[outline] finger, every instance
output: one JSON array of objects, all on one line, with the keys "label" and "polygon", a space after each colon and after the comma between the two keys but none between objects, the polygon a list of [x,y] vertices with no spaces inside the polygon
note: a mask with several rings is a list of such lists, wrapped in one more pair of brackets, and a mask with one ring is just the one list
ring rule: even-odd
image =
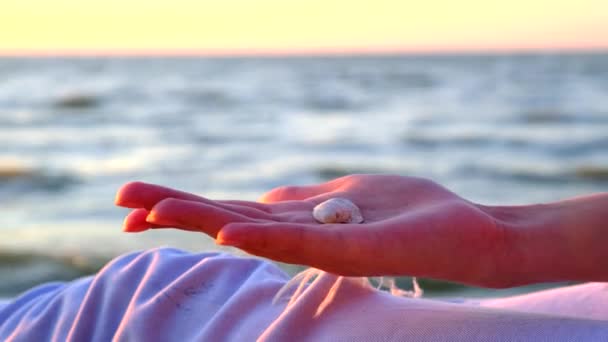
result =
[{"label": "finger", "polygon": [[292,200],[302,200],[322,194],[326,191],[322,185],[318,185],[314,186],[284,186],[276,188],[262,195],[258,201],[262,203],[269,203]]},{"label": "finger", "polygon": [[351,182],[351,176],[345,176],[321,184],[302,186],[282,186],[274,189],[262,195],[258,201],[262,203],[270,203],[289,200],[303,200],[311,197],[318,196],[325,193],[334,191],[338,189],[342,186]]},{"label": "finger", "polygon": [[237,212],[206,204],[204,203],[170,198],[161,201],[153,207],[146,219],[146,222],[161,226],[169,226],[184,230],[203,232],[215,238],[219,230],[224,226],[230,223],[237,222],[245,222],[254,223],[259,221]]},{"label": "finger", "polygon": [[131,208],[144,208],[149,210],[157,203],[163,199],[172,197],[187,200],[201,200],[202,198],[193,194],[188,193],[156,185],[135,181],[137,182],[130,182],[122,186],[118,191],[115,198],[115,203],[119,206]]},{"label": "finger", "polygon": [[150,223],[146,221],[146,218],[149,213],[146,209],[135,209],[125,217],[123,224],[123,231],[131,233],[140,232],[147,230],[151,228],[163,228],[164,226],[155,225]]},{"label": "finger", "polygon": [[216,241],[218,244],[234,246],[256,255],[283,262],[307,265],[342,275],[355,276],[366,275],[373,273],[383,272],[382,267],[370,268],[370,260],[373,264],[375,254],[381,253],[375,233],[369,226],[341,224],[326,224],[322,225],[312,224],[268,223],[231,223],[224,227],[219,233]]},{"label": "finger", "polygon": [[230,210],[235,210],[245,215],[255,218],[270,219],[268,206],[260,203],[244,201],[215,201],[189,193],[161,186],[139,182],[132,182],[126,184],[119,189],[115,201],[117,205],[132,208],[144,208],[149,210],[159,202],[165,199],[170,198],[200,202]]},{"label": "finger", "polygon": [[232,205],[243,206],[254,208],[264,212],[271,212],[270,208],[267,204],[256,202],[251,201],[235,200],[218,200],[220,201],[215,201],[224,204]]}]

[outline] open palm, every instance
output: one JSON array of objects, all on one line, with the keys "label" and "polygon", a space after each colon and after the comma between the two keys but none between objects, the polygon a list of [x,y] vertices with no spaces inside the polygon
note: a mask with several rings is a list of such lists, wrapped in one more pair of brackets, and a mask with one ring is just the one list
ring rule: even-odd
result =
[{"label": "open palm", "polygon": [[[253,254],[284,262],[307,265],[338,274],[350,276],[400,275],[423,276],[485,286],[496,286],[505,282],[500,273],[507,249],[503,230],[481,206],[465,200],[437,184],[425,179],[386,175],[352,175],[317,185],[298,187],[291,186],[277,188],[262,196],[260,202],[238,201],[215,201],[187,193],[144,183],[131,183],[124,186],[117,195],[117,204],[137,209],[126,218],[125,231],[140,231],[152,227],[170,227],[203,232],[217,239],[218,243],[237,247]],[[363,224],[319,224],[312,216],[312,210],[317,204],[334,197],[348,198],[360,208],[365,220]]]}]

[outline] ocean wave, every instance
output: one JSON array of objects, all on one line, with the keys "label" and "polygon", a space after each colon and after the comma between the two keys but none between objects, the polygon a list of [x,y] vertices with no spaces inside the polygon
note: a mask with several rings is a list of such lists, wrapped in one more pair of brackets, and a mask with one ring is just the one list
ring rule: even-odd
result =
[{"label": "ocean wave", "polygon": [[465,128],[460,131],[437,128],[423,129],[419,131],[411,130],[401,137],[401,142],[407,146],[422,149],[466,149],[477,150],[487,148],[499,148],[505,150],[522,150],[527,154],[531,151],[560,156],[570,156],[593,153],[605,150],[608,146],[608,137],[603,130],[603,125],[587,125],[577,128],[560,127],[535,131],[527,128],[523,129],[506,129],[501,131],[494,128],[475,129]]},{"label": "ocean wave", "polygon": [[408,72],[402,71],[400,72],[392,72],[379,74],[375,73],[363,73],[346,76],[349,80],[357,82],[359,85],[368,90],[387,90],[420,89],[433,88],[439,83],[431,74],[422,72]]},{"label": "ocean wave", "polygon": [[181,95],[187,99],[198,105],[203,105],[204,107],[219,108],[227,108],[238,105],[240,103],[239,99],[235,96],[229,93],[225,90],[208,88],[209,89],[195,89],[197,88],[184,91]]},{"label": "ocean wave", "polygon": [[363,104],[358,100],[343,94],[310,94],[302,99],[302,105],[306,108],[323,111],[342,111],[359,110],[364,108]]},{"label": "ocean wave", "polygon": [[564,142],[560,144],[556,144],[546,147],[548,151],[552,152],[558,155],[579,155],[592,153],[595,151],[606,151],[608,148],[608,137],[600,137],[598,138],[590,138],[584,141],[573,143]]},{"label": "ocean wave", "polygon": [[0,189],[6,190],[9,187],[16,191],[32,190],[61,191],[68,187],[79,183],[78,177],[68,173],[63,173],[55,171],[30,168],[25,166],[8,164],[4,165],[0,164]]},{"label": "ocean wave", "polygon": [[71,109],[86,109],[96,107],[102,103],[102,99],[99,95],[91,93],[81,92],[75,92],[71,93],[68,93],[61,95],[53,101],[53,105],[58,108]]},{"label": "ocean wave", "polygon": [[560,111],[556,109],[538,109],[536,110],[531,110],[525,111],[517,115],[517,119],[526,123],[531,124],[543,124],[561,122],[565,122],[572,121],[574,118],[566,113]]},{"label": "ocean wave", "polygon": [[604,166],[588,165],[584,165],[578,167],[574,169],[574,174],[579,178],[584,180],[601,181],[608,181],[608,165]]},{"label": "ocean wave", "polygon": [[467,177],[488,177],[494,179],[508,179],[515,180],[519,182],[546,183],[552,183],[561,182],[568,178],[568,173],[552,170],[548,170],[532,165],[526,166],[516,165],[491,164],[487,165],[467,165],[456,169],[454,173]]},{"label": "ocean wave", "polygon": [[484,165],[468,166],[461,168],[457,173],[469,176],[483,176],[502,179],[512,179],[521,182],[546,183],[560,183],[572,181],[587,182],[608,182],[608,166],[588,165],[576,165],[569,167],[564,167],[559,169],[547,168],[542,165],[531,165],[527,166],[511,165]]},{"label": "ocean wave", "polygon": [[316,169],[315,174],[324,181],[326,181],[345,176],[353,174],[370,174],[393,173],[388,170],[380,168],[364,167],[352,167],[330,166],[324,166]]},{"label": "ocean wave", "polygon": [[534,125],[564,124],[565,123],[579,124],[586,123],[608,123],[608,113],[585,113],[569,112],[554,108],[540,108],[538,109],[531,109],[523,111],[513,116],[513,122]]},{"label": "ocean wave", "polygon": [[[448,145],[454,147],[463,147],[467,146],[476,147],[486,145],[492,143],[493,139],[485,136],[463,135],[462,136],[446,137],[441,138],[430,135],[415,135],[409,134],[401,140],[406,144],[421,148],[435,148],[444,145]],[[513,141],[513,143],[523,143],[520,141]]]},{"label": "ocean wave", "polygon": [[0,296],[5,297],[13,296],[38,284],[51,281],[66,281],[97,272],[109,259],[98,257],[87,257],[80,255],[53,255],[28,252],[4,250],[0,252],[0,284]]},{"label": "ocean wave", "polygon": [[27,177],[31,177],[34,171],[21,166],[13,165],[0,166],[0,182],[5,181],[9,181],[21,178]]}]

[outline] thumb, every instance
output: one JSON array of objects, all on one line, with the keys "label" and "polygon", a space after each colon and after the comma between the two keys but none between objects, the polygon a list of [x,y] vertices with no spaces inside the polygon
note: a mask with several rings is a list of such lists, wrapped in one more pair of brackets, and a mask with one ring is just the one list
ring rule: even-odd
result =
[{"label": "thumb", "polygon": [[261,196],[258,201],[264,203],[271,203],[283,201],[296,200],[302,200],[319,195],[327,191],[319,185],[315,185],[311,186],[283,186],[273,189],[266,193]]},{"label": "thumb", "polygon": [[317,196],[326,193],[342,189],[344,185],[348,185],[354,180],[353,176],[344,176],[321,184],[302,186],[283,186],[273,189],[262,195],[258,201],[264,203],[269,203],[292,200],[302,200]]}]

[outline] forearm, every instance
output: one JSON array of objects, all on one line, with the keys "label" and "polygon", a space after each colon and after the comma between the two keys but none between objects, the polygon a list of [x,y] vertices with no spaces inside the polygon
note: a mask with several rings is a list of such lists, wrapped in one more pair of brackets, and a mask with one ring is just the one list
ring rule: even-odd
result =
[{"label": "forearm", "polygon": [[488,207],[488,211],[504,229],[507,250],[502,267],[509,276],[507,282],[511,285],[517,285],[540,282],[559,281],[608,281],[608,193],[600,193],[547,204],[512,207]]}]

